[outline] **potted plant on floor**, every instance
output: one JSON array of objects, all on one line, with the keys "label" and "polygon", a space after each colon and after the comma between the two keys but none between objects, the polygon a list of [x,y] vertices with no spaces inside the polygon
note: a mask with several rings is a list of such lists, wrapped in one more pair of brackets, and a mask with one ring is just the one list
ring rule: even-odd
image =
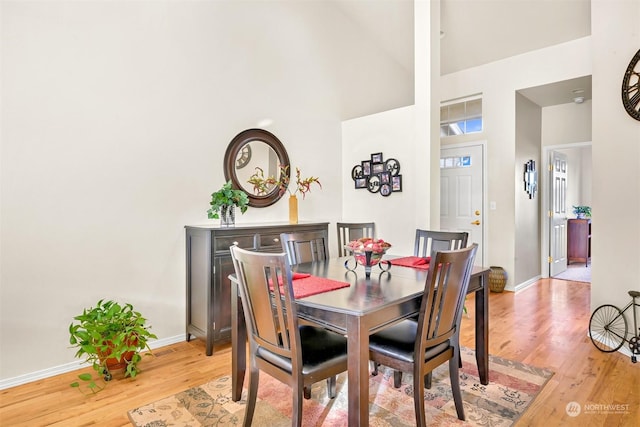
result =
[{"label": "potted plant on floor", "polygon": [[[73,348],[77,348],[76,357],[84,357],[86,362],[91,364],[94,370],[108,382],[112,377],[111,370],[124,369],[124,376],[134,378],[139,372],[138,364],[142,359],[142,353],[145,349],[148,356],[151,350],[148,344],[148,339],[157,339],[146,324],[146,319],[129,304],[122,305],[114,301],[99,300],[94,308],[84,309],[82,314],[74,317],[75,322],[69,325],[70,343]],[[78,375],[91,392],[95,393],[105,387],[97,384],[91,374]],[[79,388],[81,383],[75,382],[70,385]]]},{"label": "potted plant on floor", "polygon": [[247,194],[241,190],[232,188],[231,181],[228,181],[217,191],[211,194],[210,208],[207,212],[210,219],[217,219],[222,216],[221,224],[224,226],[233,226],[235,223],[235,215],[234,208],[236,207],[240,208],[241,214],[245,213],[249,205],[249,199]]}]

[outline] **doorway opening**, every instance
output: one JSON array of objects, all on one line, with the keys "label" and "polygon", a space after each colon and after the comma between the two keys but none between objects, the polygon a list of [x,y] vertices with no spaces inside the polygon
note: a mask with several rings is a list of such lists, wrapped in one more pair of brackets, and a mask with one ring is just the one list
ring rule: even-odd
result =
[{"label": "doorway opening", "polygon": [[[541,264],[542,277],[551,277],[560,279],[587,282],[591,282],[591,273],[590,246],[584,249],[589,253],[585,260],[575,261],[570,258],[566,258],[566,268],[554,264],[554,257],[567,255],[567,221],[576,217],[573,213],[573,206],[583,205],[591,206],[592,149],[591,142],[578,143],[543,147],[543,159],[547,159],[549,174],[541,174],[541,195],[543,204],[542,209],[550,214],[541,215],[544,220],[542,244],[543,250]],[[554,186],[552,170],[552,160],[554,151],[567,158],[566,183],[566,212],[564,218],[554,217],[554,197],[559,197],[554,192]],[[564,224],[563,231],[564,241],[555,240],[553,231],[558,229],[560,223]],[[590,245],[590,225],[589,223],[588,239],[586,244]],[[558,244],[562,244],[564,248],[559,248]],[[559,249],[564,251],[559,253]]]}]

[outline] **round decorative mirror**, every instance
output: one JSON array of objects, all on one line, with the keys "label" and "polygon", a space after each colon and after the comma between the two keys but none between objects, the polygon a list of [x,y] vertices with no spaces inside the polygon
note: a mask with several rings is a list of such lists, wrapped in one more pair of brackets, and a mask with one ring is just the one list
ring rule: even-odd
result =
[{"label": "round decorative mirror", "polygon": [[284,167],[288,176],[290,165],[288,155],[283,145],[277,137],[268,131],[260,129],[249,129],[239,133],[232,140],[227,148],[224,159],[224,172],[226,181],[231,180],[233,187],[244,191],[248,194],[250,207],[265,207],[273,204],[282,197],[277,186],[273,186],[266,194],[257,194],[253,192],[253,187],[248,181],[258,168],[262,170],[265,177],[273,176],[278,177],[280,173],[280,166]]}]

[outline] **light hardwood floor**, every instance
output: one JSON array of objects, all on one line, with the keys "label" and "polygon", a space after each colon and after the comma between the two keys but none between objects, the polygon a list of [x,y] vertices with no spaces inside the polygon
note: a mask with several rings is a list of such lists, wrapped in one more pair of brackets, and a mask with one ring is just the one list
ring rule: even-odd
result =
[{"label": "light hardwood floor", "polygon": [[[590,285],[586,283],[545,279],[516,294],[508,292],[490,295],[490,353],[552,370],[556,373],[516,426],[640,426],[640,363],[632,364],[629,358],[619,353],[605,354],[595,349],[586,335],[590,313],[589,300]],[[218,349],[212,357],[205,356],[203,342],[197,341],[185,342],[158,349],[140,365],[143,371],[135,380],[123,379],[118,375],[100,394],[85,396],[68,386],[79,372],[65,374],[0,391],[0,426],[129,426],[127,411],[229,373],[231,368],[230,345]],[[473,314],[463,320],[462,344],[473,347]],[[583,414],[571,418],[564,409],[570,401],[581,405]],[[616,414],[606,409],[605,405],[626,405],[626,414]],[[471,297],[466,305],[471,309],[473,305]],[[592,414],[583,413],[591,407]]]}]

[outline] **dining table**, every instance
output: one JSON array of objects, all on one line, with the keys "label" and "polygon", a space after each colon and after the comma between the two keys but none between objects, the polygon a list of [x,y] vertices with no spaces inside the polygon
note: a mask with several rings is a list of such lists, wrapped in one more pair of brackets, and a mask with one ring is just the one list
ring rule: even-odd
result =
[{"label": "dining table", "polygon": [[[350,426],[369,426],[369,335],[400,321],[416,316],[419,311],[429,269],[390,264],[386,261],[371,267],[371,274],[366,274],[364,266],[354,266],[353,257],[340,257],[292,266],[292,271],[345,283],[344,287],[296,299],[296,308],[299,319],[345,335],[347,339],[348,362],[347,377],[348,407],[348,424]],[[474,265],[467,294],[475,294],[475,352],[480,382],[486,386],[489,380],[488,355],[488,276],[491,269]],[[232,344],[232,400],[238,402],[241,398],[247,362],[247,333],[241,299],[239,297],[237,280],[231,274]],[[389,255],[384,260],[395,258]]]}]

